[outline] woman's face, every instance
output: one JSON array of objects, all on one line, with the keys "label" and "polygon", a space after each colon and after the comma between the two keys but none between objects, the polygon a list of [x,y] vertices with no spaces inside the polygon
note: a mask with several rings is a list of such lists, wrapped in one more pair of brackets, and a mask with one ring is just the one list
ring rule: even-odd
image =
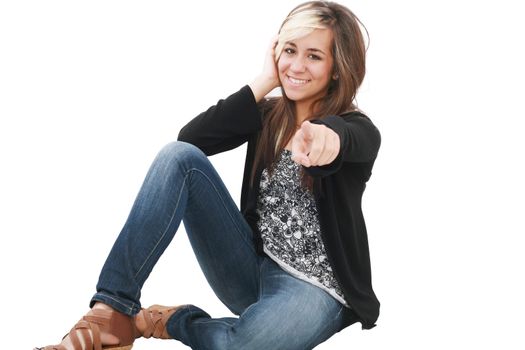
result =
[{"label": "woman's face", "polygon": [[284,47],[277,64],[280,81],[286,95],[289,99],[294,101],[298,104],[304,104],[308,105],[317,99],[325,95],[332,77],[333,65],[332,49],[333,34],[331,29],[315,29],[313,32],[303,37],[285,43]]}]

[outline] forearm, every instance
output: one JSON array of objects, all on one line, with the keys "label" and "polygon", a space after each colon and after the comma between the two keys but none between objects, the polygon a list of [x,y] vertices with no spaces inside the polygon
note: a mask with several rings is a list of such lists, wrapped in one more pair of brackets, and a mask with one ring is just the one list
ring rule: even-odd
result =
[{"label": "forearm", "polygon": [[277,86],[275,82],[270,79],[266,78],[263,76],[258,76],[258,77],[254,79],[252,83],[248,84],[251,89],[257,103],[259,102],[270,92]]},{"label": "forearm", "polygon": [[194,118],[183,127],[179,133],[178,140],[194,144],[202,150],[208,155],[218,153],[238,146],[247,140],[248,135],[253,133],[261,128],[261,123],[260,114],[252,92],[249,86],[245,86],[238,91],[225,99],[219,100],[217,104],[211,107]]}]

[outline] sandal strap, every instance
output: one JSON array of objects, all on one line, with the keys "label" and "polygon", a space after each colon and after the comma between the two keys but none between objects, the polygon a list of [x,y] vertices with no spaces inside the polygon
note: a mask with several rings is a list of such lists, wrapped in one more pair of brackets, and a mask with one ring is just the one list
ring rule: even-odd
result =
[{"label": "sandal strap", "polygon": [[146,328],[142,334],[143,337],[148,338],[152,337],[155,338],[166,339],[171,338],[167,332],[166,325],[169,319],[178,309],[178,307],[169,307],[157,305],[153,305],[147,309],[143,309],[142,312],[146,325]]},{"label": "sandal strap", "polygon": [[[102,350],[101,333],[100,328],[109,329],[112,311],[94,309],[96,310],[92,310],[92,314],[84,316],[69,332],[69,336],[73,345],[74,349]],[[101,311],[107,311],[105,312],[99,312]],[[83,342],[84,348],[82,345]]]},{"label": "sandal strap", "polygon": [[[119,343],[108,348],[119,347],[126,347],[132,344],[138,335],[138,331],[136,329],[132,318],[116,311],[101,309],[92,309],[89,314],[82,317],[73,327],[68,334],[75,350],[103,350],[101,339],[101,333],[103,332],[111,334],[115,336],[119,339]],[[43,348],[35,348],[35,350],[67,350],[61,343],[60,345],[47,346]]]}]

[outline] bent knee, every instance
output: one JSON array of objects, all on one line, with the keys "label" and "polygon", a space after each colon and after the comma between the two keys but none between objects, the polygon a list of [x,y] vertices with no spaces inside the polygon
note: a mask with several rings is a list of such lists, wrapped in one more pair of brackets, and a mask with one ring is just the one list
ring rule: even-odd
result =
[{"label": "bent knee", "polygon": [[198,158],[207,157],[199,148],[192,144],[186,142],[180,141],[175,141],[167,144],[160,150],[157,157],[159,158],[172,160],[175,159],[181,160]]}]

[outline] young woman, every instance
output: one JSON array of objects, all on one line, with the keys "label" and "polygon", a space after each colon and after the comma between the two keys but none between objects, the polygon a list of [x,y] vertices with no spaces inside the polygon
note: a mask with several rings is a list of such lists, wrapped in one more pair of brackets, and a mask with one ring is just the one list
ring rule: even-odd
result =
[{"label": "young woman", "polygon": [[[129,216],[103,267],[90,310],[58,345],[42,349],[130,349],[136,337],[176,338],[193,349],[311,349],[354,322],[361,322],[364,329],[373,328],[379,313],[379,303],[372,289],[367,234],[361,208],[361,198],[380,146],[380,134],[369,118],[359,111],[353,102],[365,73],[365,45],[359,21],[349,9],[336,3],[314,1],[300,5],[289,14],[269,48],[262,72],[254,81],[193,119],[180,132],[178,140],[162,149],[150,168]],[[159,258],[172,239],[182,220],[201,268],[217,296],[237,317],[213,319],[204,311],[192,305],[169,307],[156,305],[142,310],[139,300],[142,286]],[[207,157],[239,146],[248,142],[240,211]],[[282,89],[282,97],[266,99],[265,95],[278,86]]]}]

